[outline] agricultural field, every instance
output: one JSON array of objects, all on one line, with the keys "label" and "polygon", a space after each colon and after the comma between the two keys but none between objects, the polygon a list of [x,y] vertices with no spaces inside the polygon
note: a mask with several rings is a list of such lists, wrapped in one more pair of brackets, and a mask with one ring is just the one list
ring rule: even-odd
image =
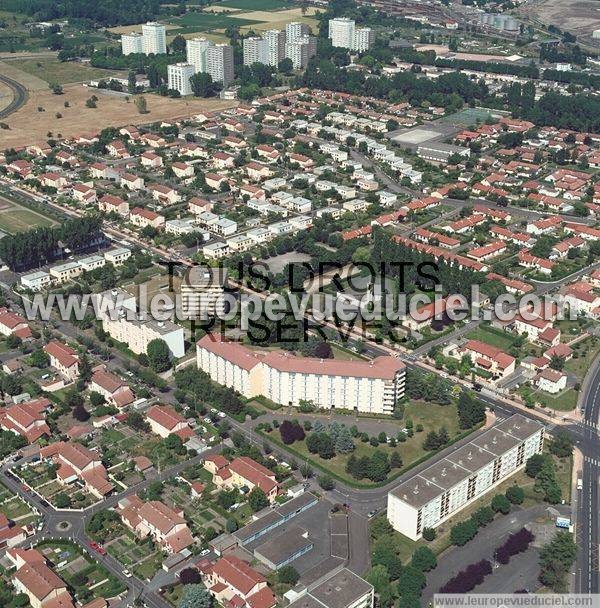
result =
[{"label": "agricultural field", "polygon": [[92,67],[88,65],[76,62],[61,62],[55,59],[16,59],[10,63],[17,69],[41,79],[49,83],[65,84],[81,82],[85,82],[94,79],[108,78],[115,76],[115,72],[111,70],[106,70]]},{"label": "agricultural field", "polygon": [[49,227],[56,224],[55,221],[35,211],[22,207],[16,203],[0,196],[0,230],[9,234],[13,234],[38,227]]},{"label": "agricultural field", "polygon": [[[63,95],[54,95],[44,82],[44,90],[32,90],[26,105],[3,121],[9,126],[9,130],[2,132],[3,147],[9,148],[48,141],[50,131],[55,137],[67,137],[84,133],[96,132],[108,126],[120,126],[130,124],[141,124],[162,120],[172,120],[205,110],[216,111],[235,106],[235,102],[225,101],[218,99],[172,99],[155,95],[146,95],[148,114],[140,114],[133,100],[127,96],[117,96],[90,89],[80,85],[65,85]],[[85,102],[94,94],[98,97],[97,108],[87,108]],[[70,107],[64,106],[67,101]]]}]

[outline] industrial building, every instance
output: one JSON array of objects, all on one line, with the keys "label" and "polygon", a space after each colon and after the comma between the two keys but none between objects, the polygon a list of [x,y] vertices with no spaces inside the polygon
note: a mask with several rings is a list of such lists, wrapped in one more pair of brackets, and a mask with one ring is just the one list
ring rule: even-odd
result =
[{"label": "industrial building", "polygon": [[314,543],[309,537],[307,531],[298,526],[291,526],[283,533],[271,539],[254,549],[254,556],[272,570],[277,570],[291,563],[298,558],[307,553],[314,547]]}]

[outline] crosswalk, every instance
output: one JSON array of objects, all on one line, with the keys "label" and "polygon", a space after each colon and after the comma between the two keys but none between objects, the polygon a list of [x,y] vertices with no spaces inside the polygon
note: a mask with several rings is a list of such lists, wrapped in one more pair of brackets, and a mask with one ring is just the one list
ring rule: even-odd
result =
[{"label": "crosswalk", "polygon": [[599,466],[600,468],[600,459],[596,458],[592,458],[587,456],[585,456],[584,461],[595,466]]}]

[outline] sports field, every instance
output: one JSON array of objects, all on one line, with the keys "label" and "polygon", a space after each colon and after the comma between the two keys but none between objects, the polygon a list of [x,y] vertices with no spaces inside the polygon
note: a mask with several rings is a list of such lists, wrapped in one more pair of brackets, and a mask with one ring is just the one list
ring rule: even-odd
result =
[{"label": "sports field", "polygon": [[292,3],[279,0],[225,0],[217,5],[215,6],[220,6],[249,11],[274,11],[291,7]]},{"label": "sports field", "polygon": [[25,231],[37,227],[48,227],[57,223],[55,221],[39,213],[21,206],[0,196],[0,230],[12,234]]}]

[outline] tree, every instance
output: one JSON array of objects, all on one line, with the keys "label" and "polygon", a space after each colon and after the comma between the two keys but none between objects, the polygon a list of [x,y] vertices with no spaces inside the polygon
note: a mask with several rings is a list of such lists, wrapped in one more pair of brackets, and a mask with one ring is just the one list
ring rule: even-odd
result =
[{"label": "tree", "polygon": [[132,95],[136,93],[137,84],[136,75],[134,71],[130,70],[128,74],[128,93]]},{"label": "tree", "polygon": [[148,344],[146,352],[150,366],[155,372],[160,373],[165,371],[171,368],[170,352],[167,344],[163,339],[157,338],[150,341]]},{"label": "tree", "polygon": [[186,52],[186,39],[181,35],[179,34],[175,36],[170,45],[172,51],[176,54],[181,54]]},{"label": "tree", "polygon": [[330,490],[334,489],[335,485],[335,483],[331,476],[327,475],[322,475],[318,477],[318,482],[321,488],[327,491]]},{"label": "tree", "polygon": [[192,584],[190,585],[186,585],[183,593],[178,605],[178,608],[212,608],[213,604],[213,597],[202,584]]},{"label": "tree", "polygon": [[528,476],[532,478],[536,478],[543,465],[547,460],[548,456],[544,454],[535,454],[527,460],[526,465],[525,471]]},{"label": "tree", "polygon": [[420,595],[422,590],[425,586],[426,582],[426,577],[422,571],[412,566],[405,566],[402,570],[397,582],[398,593],[401,595]]},{"label": "tree", "polygon": [[550,587],[556,592],[562,592],[566,590],[566,577],[577,555],[577,546],[573,540],[572,534],[566,531],[559,531],[548,544],[544,545],[540,551],[540,579],[542,583]]},{"label": "tree", "polygon": [[335,453],[334,444],[332,439],[329,435],[325,433],[321,433],[320,436],[318,452],[320,457],[324,459],[330,459],[334,457]]},{"label": "tree", "polygon": [[78,405],[72,410],[72,414],[75,419],[81,422],[89,421],[90,415],[87,411],[83,405]]},{"label": "tree", "polygon": [[18,336],[14,334],[10,334],[6,339],[6,344],[10,349],[14,349],[19,348],[22,344],[22,339]]},{"label": "tree", "polygon": [[336,438],[335,443],[335,449],[336,453],[341,454],[346,454],[354,451],[355,447],[350,430],[346,426],[342,426]]},{"label": "tree", "polygon": [[279,72],[286,74],[288,74],[292,72],[293,68],[293,63],[291,59],[289,58],[284,58],[279,62],[278,67]]},{"label": "tree", "polygon": [[508,514],[511,508],[511,504],[504,494],[498,494],[493,497],[491,504],[492,509],[496,512],[499,512],[503,514]]},{"label": "tree", "polygon": [[67,508],[71,505],[71,501],[68,495],[63,492],[59,492],[54,498],[54,503],[56,507],[62,509]]},{"label": "tree", "polygon": [[190,567],[182,570],[179,574],[179,579],[182,585],[198,584],[202,582],[201,576],[199,572],[196,568]]},{"label": "tree", "polygon": [[468,520],[465,522],[460,522],[452,527],[450,537],[452,543],[458,546],[463,546],[473,538],[474,538],[477,533],[477,525],[472,520]]},{"label": "tree", "polygon": [[364,578],[374,587],[375,592],[379,594],[383,589],[389,585],[390,581],[389,574],[385,566],[379,564],[372,567]]},{"label": "tree", "polygon": [[253,512],[257,512],[265,508],[269,505],[269,501],[264,491],[260,487],[256,487],[250,492],[248,501],[251,508]]},{"label": "tree", "polygon": [[277,574],[279,582],[283,584],[294,585],[297,583],[300,577],[298,572],[294,567],[290,565],[286,565],[279,569]]},{"label": "tree", "polygon": [[48,366],[50,362],[50,357],[44,350],[40,349],[33,352],[29,357],[29,364],[34,367],[40,368],[44,368]]},{"label": "tree", "polygon": [[435,555],[432,550],[425,546],[423,546],[416,549],[412,556],[411,565],[422,572],[427,572],[437,567],[437,560]]},{"label": "tree", "polygon": [[144,114],[148,113],[147,104],[146,98],[144,96],[140,96],[135,99],[135,104],[137,108],[139,114]]},{"label": "tree", "polygon": [[485,404],[473,396],[471,392],[463,390],[460,395],[457,408],[458,410],[459,424],[461,429],[468,429],[485,420]]},{"label": "tree", "polygon": [[574,445],[573,439],[569,432],[561,429],[554,434],[554,438],[550,443],[549,449],[551,453],[560,458],[566,458],[572,454]]},{"label": "tree", "polygon": [[93,373],[91,365],[87,353],[83,353],[80,358],[79,365],[79,375],[82,380],[86,383],[90,382]]},{"label": "tree", "polygon": [[106,401],[105,397],[101,394],[95,391],[91,391],[89,395],[89,399],[91,404],[94,408],[103,405]]},{"label": "tree", "polygon": [[238,530],[238,524],[236,520],[232,518],[228,518],[226,522],[225,527],[228,533],[232,533]]},{"label": "tree", "polygon": [[513,504],[519,505],[524,502],[524,492],[522,488],[517,485],[513,485],[507,489],[505,494],[507,499]]},{"label": "tree", "polygon": [[400,468],[403,466],[403,462],[400,453],[396,451],[395,451],[391,453],[390,462],[390,467],[393,468]]},{"label": "tree", "polygon": [[282,441],[285,445],[290,445],[297,441],[301,441],[305,439],[305,434],[303,429],[298,422],[293,422],[288,420],[284,420],[280,425],[279,430]]},{"label": "tree", "polygon": [[199,72],[190,77],[190,83],[194,96],[206,98],[214,94],[215,88],[211,75],[204,72]]}]

